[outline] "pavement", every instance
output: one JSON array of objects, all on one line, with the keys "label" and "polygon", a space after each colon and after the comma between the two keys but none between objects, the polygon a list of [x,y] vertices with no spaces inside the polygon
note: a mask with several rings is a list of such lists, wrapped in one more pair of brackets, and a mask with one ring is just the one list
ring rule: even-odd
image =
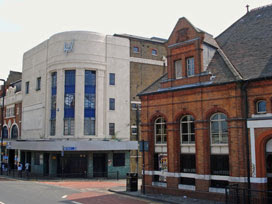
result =
[{"label": "pavement", "polygon": [[163,203],[178,204],[182,203],[187,204],[223,204],[223,202],[213,201],[209,200],[205,200],[190,198],[186,196],[176,196],[161,194],[143,194],[140,189],[142,180],[139,179],[138,182],[138,191],[126,191],[126,186],[122,186],[114,187],[107,189],[111,192],[115,192],[113,193],[121,194],[129,196],[136,197],[157,202]]},{"label": "pavement", "polygon": [[[39,181],[35,180],[35,182],[41,183],[45,185],[50,185],[62,187],[70,189],[78,190],[78,193],[67,195],[67,199],[72,201],[76,201],[76,203],[107,203],[111,204],[118,203],[118,204],[125,203],[137,204],[156,203],[165,203],[178,204],[182,203],[187,204],[220,204],[223,202],[220,202],[190,198],[186,196],[176,196],[157,194],[144,194],[140,191],[141,183],[141,179],[138,180],[138,191],[126,191],[126,179],[115,180],[101,179],[65,179],[63,180],[46,180],[48,181],[41,180]],[[4,176],[0,176],[0,181],[3,180],[10,179],[10,177]],[[23,178],[18,180],[24,180]]]}]

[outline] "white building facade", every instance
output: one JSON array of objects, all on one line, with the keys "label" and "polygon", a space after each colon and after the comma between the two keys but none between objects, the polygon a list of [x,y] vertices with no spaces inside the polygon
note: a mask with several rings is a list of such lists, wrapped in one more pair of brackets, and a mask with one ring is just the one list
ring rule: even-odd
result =
[{"label": "white building facade", "polygon": [[56,34],[25,53],[23,59],[22,91],[23,95],[22,110],[22,126],[21,141],[12,142],[10,148],[19,150],[31,155],[31,159],[23,159],[31,164],[32,172],[45,175],[57,175],[61,174],[94,177],[113,177],[117,175],[124,176],[129,170],[129,151],[137,149],[137,142],[130,142],[130,83],[129,40],[122,38],[90,32],[80,31],[73,31]]}]

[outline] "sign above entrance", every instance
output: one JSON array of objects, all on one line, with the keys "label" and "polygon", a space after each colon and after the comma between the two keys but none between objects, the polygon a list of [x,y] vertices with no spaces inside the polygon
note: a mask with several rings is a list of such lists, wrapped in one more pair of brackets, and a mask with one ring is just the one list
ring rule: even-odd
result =
[{"label": "sign above entrance", "polygon": [[76,151],[78,149],[75,147],[67,147],[63,146],[63,151]]}]

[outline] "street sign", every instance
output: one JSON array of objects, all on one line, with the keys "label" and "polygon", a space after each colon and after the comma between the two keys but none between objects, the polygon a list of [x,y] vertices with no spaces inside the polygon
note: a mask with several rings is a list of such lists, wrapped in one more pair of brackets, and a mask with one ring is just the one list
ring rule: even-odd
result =
[{"label": "street sign", "polygon": [[144,152],[142,151],[148,152],[149,150],[149,142],[147,141],[142,141],[144,140],[140,141],[139,142],[139,148],[140,152]]},{"label": "street sign", "polygon": [[78,149],[75,147],[63,147],[63,151],[74,151]]}]

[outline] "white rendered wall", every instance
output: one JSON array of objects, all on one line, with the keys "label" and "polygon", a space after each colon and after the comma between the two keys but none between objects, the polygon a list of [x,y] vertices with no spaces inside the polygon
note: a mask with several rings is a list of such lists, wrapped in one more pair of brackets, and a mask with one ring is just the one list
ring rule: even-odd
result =
[{"label": "white rendered wall", "polygon": [[[42,135],[46,138],[87,138],[98,139],[111,138],[108,133],[108,127],[110,122],[114,121],[118,139],[129,140],[129,112],[130,108],[129,103],[129,43],[128,39],[102,35],[98,33],[79,31],[61,33],[54,35],[48,40],[27,52],[24,55],[22,91],[24,95],[23,104],[23,112],[22,139],[30,138],[35,139],[43,138]],[[84,74],[85,70],[91,70],[96,71],[96,136],[84,136]],[[75,95],[76,99],[75,106],[75,136],[63,136],[64,98],[64,88],[65,70],[76,70],[76,91]],[[57,95],[56,132],[56,136],[50,136],[50,109],[51,87],[51,72],[57,72]],[[108,102],[110,97],[116,98],[116,111],[109,111],[109,106]],[[42,85],[40,93],[35,92],[36,86],[32,86],[36,83],[36,77],[42,77]],[[64,44],[74,41],[73,50],[69,53],[64,53]],[[116,86],[109,86],[109,73],[115,73],[116,77]],[[25,81],[30,81],[30,94],[25,95]],[[35,120],[33,123],[29,122]],[[35,115],[35,118],[31,117]]]}]

